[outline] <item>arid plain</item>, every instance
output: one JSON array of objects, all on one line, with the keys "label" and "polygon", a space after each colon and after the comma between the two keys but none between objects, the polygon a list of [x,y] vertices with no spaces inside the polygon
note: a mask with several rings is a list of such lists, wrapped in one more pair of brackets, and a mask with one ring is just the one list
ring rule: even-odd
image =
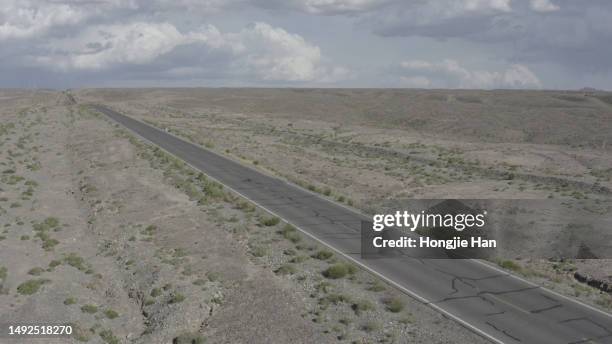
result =
[{"label": "arid plain", "polygon": [[[71,342],[142,343],[209,343],[364,342],[470,343],[485,342],[480,337],[346,262],[339,257],[170,156],[140,140],[85,106],[96,102],[172,132],[209,149],[369,214],[385,208],[390,200],[416,198],[537,198],[609,200],[612,187],[612,94],[600,92],[257,89],[88,89],[68,91],[0,91],[1,178],[0,191],[0,322],[71,322],[77,330]],[[600,281],[612,280],[609,260],[566,260],[507,257],[499,265],[545,286],[606,310],[612,308],[610,293],[576,280],[576,273]]]}]

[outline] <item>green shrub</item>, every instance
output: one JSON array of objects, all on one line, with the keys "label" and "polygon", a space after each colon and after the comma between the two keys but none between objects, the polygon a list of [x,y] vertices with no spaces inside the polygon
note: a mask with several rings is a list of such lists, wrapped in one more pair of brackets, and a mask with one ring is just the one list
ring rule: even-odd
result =
[{"label": "green shrub", "polygon": [[321,260],[325,260],[330,259],[333,255],[334,254],[330,251],[324,249],[319,251],[311,257]]},{"label": "green shrub", "polygon": [[323,276],[332,279],[337,279],[345,277],[348,275],[352,275],[356,272],[356,268],[352,265],[345,263],[338,263],[329,267],[322,272]]},{"label": "green shrub", "polygon": [[380,323],[379,323],[375,321],[369,321],[362,324],[361,329],[364,331],[369,333],[375,331],[379,330],[381,327]]},{"label": "green shrub", "polygon": [[179,303],[185,300],[186,297],[183,294],[176,292],[172,294],[170,300],[169,299],[169,304],[174,304]]},{"label": "green shrub", "polygon": [[50,280],[46,279],[32,279],[34,280],[29,280],[20,284],[17,288],[18,293],[22,294],[23,295],[31,295],[37,292],[41,287],[43,285],[50,282]]},{"label": "green shrub", "polygon": [[141,231],[141,234],[146,235],[152,236],[157,230],[158,229],[157,226],[150,224],[152,225],[148,225],[145,229]]},{"label": "green shrub", "polygon": [[298,255],[300,256],[295,256],[289,261],[292,263],[301,263],[307,260],[309,257],[305,255]]},{"label": "green shrub", "polygon": [[209,281],[212,282],[217,281],[221,278],[221,274],[218,272],[212,271],[210,271],[205,274]]},{"label": "green shrub", "polygon": [[76,268],[81,271],[86,271],[87,269],[83,258],[74,253],[68,253],[64,258],[64,262],[73,267]]},{"label": "green shrub", "polygon": [[161,289],[157,288],[153,288],[150,293],[150,296],[155,298],[156,297],[160,296],[162,294]]},{"label": "green shrub", "polygon": [[386,289],[384,285],[377,281],[376,281],[372,283],[371,284],[367,289],[367,290],[375,292],[380,292],[386,290]]},{"label": "green shrub", "polygon": [[277,225],[280,221],[281,220],[277,217],[263,217],[260,219],[260,223],[265,226],[269,227]]},{"label": "green shrub", "polygon": [[289,240],[294,243],[301,241],[301,237],[296,228],[290,224],[286,224],[280,232],[283,236],[285,239]]},{"label": "green shrub", "polygon": [[111,309],[108,309],[104,311],[104,315],[109,319],[114,319],[118,317],[120,315],[117,312]]},{"label": "green shrub", "polygon": [[255,206],[251,203],[248,201],[244,200],[237,203],[236,206],[237,209],[242,210],[246,212],[251,212],[255,211]]},{"label": "green shrub", "polygon": [[197,279],[191,283],[195,284],[193,285],[200,286],[205,285],[207,282],[208,281],[203,279],[199,278],[201,279]]},{"label": "green shrub", "polygon": [[350,297],[342,294],[329,294],[319,300],[319,305],[326,306],[330,304],[332,304],[336,305],[342,303],[350,303],[351,301]]},{"label": "green shrub", "polygon": [[91,339],[90,336],[93,332],[88,329],[83,328],[77,324],[71,324],[73,329],[73,335],[76,340],[80,342],[87,342]]},{"label": "green shrub", "polygon": [[106,329],[99,332],[99,336],[100,336],[102,340],[108,344],[119,344],[119,339],[115,336],[111,330],[107,329]]},{"label": "green shrub", "polygon": [[509,260],[503,260],[499,262],[499,265],[503,268],[514,271],[518,272],[522,269],[520,265],[513,261]]},{"label": "green shrub", "polygon": [[42,274],[45,270],[39,267],[37,267],[30,269],[28,272],[28,274],[35,276],[38,276]]},{"label": "green shrub", "polygon": [[359,315],[363,312],[366,311],[374,309],[373,305],[370,301],[366,300],[362,300],[354,303],[353,303],[351,307],[356,314]]},{"label": "green shrub", "polygon": [[256,246],[251,249],[251,253],[256,257],[262,257],[266,255],[266,249],[262,246]]},{"label": "green shrub", "polygon": [[93,314],[97,312],[98,311],[98,307],[95,305],[90,304],[86,304],[81,307],[81,311],[85,313]]},{"label": "green shrub", "polygon": [[385,305],[387,310],[393,313],[397,313],[403,310],[405,305],[403,300],[399,298],[387,298],[382,301]]},{"label": "green shrub", "polygon": [[285,264],[275,270],[275,273],[279,275],[291,275],[296,273],[298,271],[297,270],[294,265],[290,264]]},{"label": "green shrub", "polygon": [[213,199],[218,199],[223,198],[225,194],[224,195],[223,187],[221,184],[214,182],[208,181],[207,180],[202,188],[205,195]]},{"label": "green shrub", "polygon": [[59,241],[53,238],[46,236],[45,238],[44,236],[42,247],[44,250],[49,251],[53,250],[54,247],[59,244]]},{"label": "green shrub", "polygon": [[319,292],[327,293],[331,290],[332,286],[332,284],[326,281],[322,281],[314,287]]},{"label": "green shrub", "polygon": [[197,333],[185,333],[176,337],[172,340],[172,344],[204,344],[205,342],[204,338],[199,334]]},{"label": "green shrub", "polygon": [[76,303],[77,302],[75,298],[73,297],[68,297],[70,298],[66,298],[63,303],[65,304],[63,305],[71,305]]},{"label": "green shrub", "polygon": [[54,228],[59,226],[59,221],[57,218],[53,217],[49,217],[45,219],[43,223],[49,228]]}]

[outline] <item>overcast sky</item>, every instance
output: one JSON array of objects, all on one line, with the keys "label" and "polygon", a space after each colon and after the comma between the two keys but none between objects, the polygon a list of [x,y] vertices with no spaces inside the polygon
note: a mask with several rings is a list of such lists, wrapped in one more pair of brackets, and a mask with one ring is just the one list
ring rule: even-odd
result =
[{"label": "overcast sky", "polygon": [[0,0],[0,87],[167,86],[366,87],[575,89],[587,86],[612,90],[612,0],[248,0]]}]

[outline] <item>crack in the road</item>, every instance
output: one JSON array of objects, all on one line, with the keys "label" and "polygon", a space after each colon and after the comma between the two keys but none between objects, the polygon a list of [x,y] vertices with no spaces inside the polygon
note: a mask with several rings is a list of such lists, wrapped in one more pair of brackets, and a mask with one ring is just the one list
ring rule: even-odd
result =
[{"label": "crack in the road", "polygon": [[612,334],[612,330],[611,330],[604,326],[586,317],[579,317],[577,318],[572,318],[560,321],[559,320],[560,325],[562,323],[566,323],[574,321],[584,321],[592,324],[595,326],[600,328],[606,332],[608,334],[605,336],[611,336]]},{"label": "crack in the road", "polygon": [[522,340],[521,339],[511,335],[505,330],[503,330],[499,328],[493,324],[487,321],[487,322],[484,323],[488,325],[491,327],[495,330],[518,342],[522,342]]},{"label": "crack in the road", "polygon": [[548,311],[562,307],[564,307],[560,304],[556,304],[551,306],[539,309],[533,310],[530,311],[530,312],[535,314],[544,312]]}]

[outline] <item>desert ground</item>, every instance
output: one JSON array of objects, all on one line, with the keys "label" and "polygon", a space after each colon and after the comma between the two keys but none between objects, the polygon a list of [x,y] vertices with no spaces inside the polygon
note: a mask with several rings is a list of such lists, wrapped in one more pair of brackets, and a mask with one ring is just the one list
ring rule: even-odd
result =
[{"label": "desert ground", "polygon": [[[549,199],[572,202],[584,200],[604,205],[602,213],[611,213],[612,165],[612,93],[592,91],[532,91],[312,89],[113,89],[79,90],[71,93],[82,103],[101,103],[171,132],[214,151],[317,192],[368,214],[378,213],[403,199],[421,198],[426,199],[462,198],[469,199]],[[495,260],[502,266],[539,284],[601,308],[611,309],[612,265],[608,259],[584,260],[516,256]]]},{"label": "desert ground", "polygon": [[[82,90],[73,92],[1,90],[0,99],[0,324],[71,324],[75,334],[65,338],[30,339],[1,337],[1,343],[196,343],[324,343],[331,342],[364,343],[479,343],[485,340],[451,320],[353,266],[325,248],[298,234],[295,230],[158,149],[145,143],[82,104],[89,102],[107,102],[133,116],[165,126],[211,148],[285,178],[314,184],[306,185],[361,209],[374,185],[414,185],[386,168],[386,158],[374,158],[356,151],[345,157],[336,153],[335,142],[368,125],[357,120],[351,127],[331,122],[331,118],[284,117],[259,108],[259,104],[228,103],[251,108],[247,114],[209,103],[195,91],[176,95],[168,91],[132,91]],[[309,141],[311,135],[329,135],[330,147]],[[172,103],[183,96],[193,100],[196,110]],[[367,140],[383,137],[383,129],[372,125]],[[273,128],[289,132],[288,136],[280,135]]]}]

